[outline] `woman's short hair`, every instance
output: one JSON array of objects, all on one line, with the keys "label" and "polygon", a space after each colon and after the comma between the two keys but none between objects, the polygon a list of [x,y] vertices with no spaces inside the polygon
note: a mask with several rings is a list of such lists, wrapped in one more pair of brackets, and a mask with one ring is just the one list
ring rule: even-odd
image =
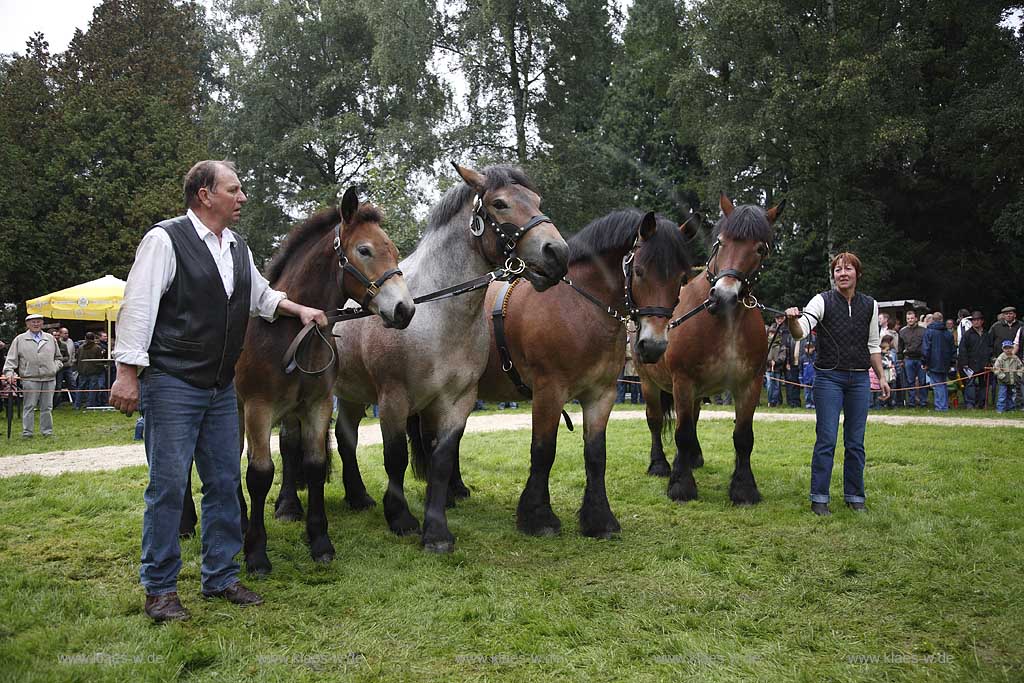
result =
[{"label": "woman's short hair", "polygon": [[851,265],[856,272],[859,279],[862,274],[862,265],[860,259],[852,252],[845,251],[838,254],[831,260],[830,267],[830,271],[834,271],[837,265],[841,263],[845,263]]}]

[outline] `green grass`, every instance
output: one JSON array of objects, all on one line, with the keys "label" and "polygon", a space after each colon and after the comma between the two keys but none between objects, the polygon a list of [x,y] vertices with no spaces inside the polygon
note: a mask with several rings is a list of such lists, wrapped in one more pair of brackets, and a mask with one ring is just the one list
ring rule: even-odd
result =
[{"label": "green grass", "polygon": [[[1020,680],[1024,674],[1020,569],[1024,564],[1020,530],[1022,454],[1018,429],[868,426],[868,513],[859,516],[836,504],[834,517],[820,520],[809,513],[807,496],[812,428],[805,424],[766,423],[758,426],[754,468],[766,502],[754,508],[734,509],[726,497],[732,457],[728,422],[710,421],[700,427],[707,463],[697,474],[701,500],[682,506],[664,496],[665,481],[646,477],[647,427],[639,420],[611,425],[608,492],[624,532],[616,540],[598,541],[578,536],[574,519],[584,484],[580,436],[563,431],[552,479],[552,502],[564,525],[560,538],[528,538],[514,530],[515,508],[528,467],[528,432],[470,435],[463,441],[463,473],[474,495],[448,515],[458,548],[449,556],[426,555],[414,540],[389,534],[380,507],[356,514],[344,506],[338,479],[328,484],[328,511],[337,558],[329,567],[314,565],[303,542],[303,525],[268,521],[273,576],[256,584],[267,604],[245,610],[199,599],[199,540],[185,541],[179,591],[194,617],[187,623],[155,627],[144,616],[137,578],[144,468],[46,478],[33,475],[0,480],[0,680],[320,680],[617,681],[716,680],[815,681]],[[380,446],[359,452],[367,487],[379,501],[385,483]],[[414,513],[422,516],[422,483],[407,486]],[[841,499],[841,468],[836,469],[832,494]]]}]

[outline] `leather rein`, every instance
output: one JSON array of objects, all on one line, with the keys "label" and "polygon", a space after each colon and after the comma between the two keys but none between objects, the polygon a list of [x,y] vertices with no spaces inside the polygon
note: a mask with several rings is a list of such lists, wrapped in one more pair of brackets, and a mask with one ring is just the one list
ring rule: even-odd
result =
[{"label": "leather rein", "polygon": [[[516,245],[527,232],[540,224],[552,222],[543,214],[535,215],[522,227],[509,223],[499,223],[493,219],[485,207],[482,194],[475,195],[473,215],[470,232],[480,243],[487,226],[491,227],[498,236],[502,251],[506,258],[504,265],[480,277],[413,298],[414,305],[455,297],[487,286],[495,280],[516,280],[526,269],[525,263],[515,254]],[[282,359],[282,366],[285,373],[290,375],[296,368],[304,374],[315,375],[322,374],[334,364],[337,358],[334,346],[314,321],[304,326],[291,342]],[[338,255],[339,273],[339,284],[343,297],[345,293],[343,279],[345,273],[349,273],[367,289],[359,307],[354,308],[336,309],[336,313],[327,317],[328,325],[372,316],[369,305],[386,281],[392,277],[403,274],[399,268],[390,269],[373,282],[349,261],[341,249],[340,231],[341,223],[335,225],[334,249]],[[331,360],[318,370],[308,370],[300,366],[296,357],[299,348],[313,331],[331,350]]]}]

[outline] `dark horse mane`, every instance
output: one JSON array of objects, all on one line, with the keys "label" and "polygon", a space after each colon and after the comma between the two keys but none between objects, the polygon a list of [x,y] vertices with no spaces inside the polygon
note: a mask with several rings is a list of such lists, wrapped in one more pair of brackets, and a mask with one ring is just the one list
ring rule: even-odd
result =
[{"label": "dark horse mane", "polygon": [[[340,210],[336,207],[326,207],[291,229],[283,242],[275,253],[267,269],[266,278],[272,283],[279,279],[288,263],[307,251],[309,247],[317,243],[328,231],[332,231],[341,220]],[[367,222],[382,223],[383,217],[379,210],[371,204],[365,203],[360,205],[354,219],[355,223]]]},{"label": "dark horse mane", "polygon": [[762,207],[754,205],[738,205],[729,216],[724,216],[718,220],[712,233],[712,243],[720,235],[736,240],[752,240],[772,244],[773,231],[767,217],[766,212]]},{"label": "dark horse mane", "polygon": [[[441,226],[448,224],[460,211],[474,193],[474,189],[466,183],[460,180],[457,184],[448,190],[430,212],[425,233],[429,233]],[[515,166],[503,164],[487,166],[479,172],[486,177],[486,190],[489,191],[512,184],[520,185],[538,194],[539,192],[533,183],[523,170]]]},{"label": "dark horse mane", "polygon": [[[569,265],[589,262],[612,251],[622,251],[632,245],[645,212],[635,207],[614,211],[589,223],[569,239]],[[657,229],[651,243],[654,248],[638,251],[636,265],[655,269],[659,276],[666,277],[671,272],[688,269],[692,262],[687,242],[677,223],[659,214],[656,221]]]}]

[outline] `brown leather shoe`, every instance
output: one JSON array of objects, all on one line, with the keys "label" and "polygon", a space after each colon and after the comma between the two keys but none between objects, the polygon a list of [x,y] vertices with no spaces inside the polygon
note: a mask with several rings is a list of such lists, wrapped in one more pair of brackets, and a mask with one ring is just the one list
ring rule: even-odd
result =
[{"label": "brown leather shoe", "polygon": [[176,592],[171,592],[166,594],[156,595],[146,595],[144,612],[156,622],[189,620],[190,616],[189,612],[183,607]]},{"label": "brown leather shoe", "polygon": [[220,591],[214,592],[202,592],[203,597],[208,599],[213,598],[224,598],[230,602],[242,606],[259,605],[263,603],[263,598],[253,591],[244,586],[241,582],[235,582],[228,587]]}]

